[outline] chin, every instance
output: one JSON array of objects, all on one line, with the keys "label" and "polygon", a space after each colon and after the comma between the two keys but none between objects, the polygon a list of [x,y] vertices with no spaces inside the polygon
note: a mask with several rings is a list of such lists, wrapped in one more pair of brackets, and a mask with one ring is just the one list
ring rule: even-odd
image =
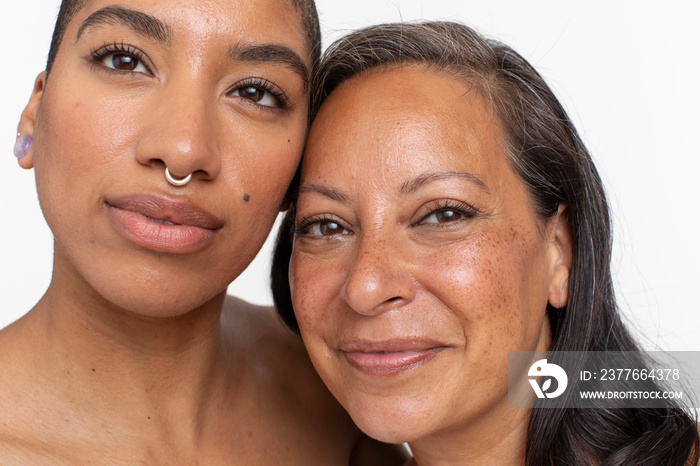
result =
[{"label": "chin", "polygon": [[185,315],[205,305],[225,293],[225,289],[212,294],[194,293],[188,288],[176,290],[143,286],[133,286],[121,292],[105,286],[101,291],[99,285],[95,288],[102,298],[116,307],[136,316],[147,318],[173,318]]},{"label": "chin", "polygon": [[380,426],[375,424],[359,422],[353,419],[360,430],[370,437],[383,443],[396,444],[406,443],[413,440],[417,437],[406,432],[402,429],[395,426]]},{"label": "chin", "polygon": [[[410,408],[396,407],[396,409],[385,409],[378,411],[374,406],[385,404],[385,401],[379,400],[375,403],[369,404],[357,409],[349,407],[348,411],[356,425],[368,436],[384,443],[395,444],[408,443],[428,435],[429,424],[432,417],[429,413],[422,413],[415,410],[410,413]],[[389,407],[387,403],[385,407]]]}]

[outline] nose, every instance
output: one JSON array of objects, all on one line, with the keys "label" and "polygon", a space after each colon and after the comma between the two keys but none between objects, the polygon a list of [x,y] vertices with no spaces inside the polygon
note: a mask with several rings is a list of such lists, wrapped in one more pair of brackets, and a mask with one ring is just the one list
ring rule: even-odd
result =
[{"label": "nose", "polygon": [[207,90],[205,86],[182,79],[170,82],[154,93],[149,112],[144,117],[145,125],[136,149],[136,158],[142,165],[160,168],[167,167],[172,176],[179,179],[193,173],[193,179],[212,180],[217,177],[221,169],[221,163],[216,133],[217,129],[216,100]]},{"label": "nose", "polygon": [[356,312],[368,316],[377,315],[404,306],[415,299],[416,288],[407,251],[401,244],[387,235],[381,236],[380,232],[370,232],[361,236],[355,258],[341,291],[341,298]]}]

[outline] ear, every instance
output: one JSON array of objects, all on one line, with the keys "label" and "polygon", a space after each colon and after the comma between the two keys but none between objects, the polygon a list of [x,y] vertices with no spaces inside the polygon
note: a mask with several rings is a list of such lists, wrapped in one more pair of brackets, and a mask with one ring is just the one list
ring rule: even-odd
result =
[{"label": "ear", "polygon": [[[42,97],[46,81],[46,72],[44,71],[37,76],[31,96],[28,103],[21,114],[20,122],[18,126],[18,133],[34,137],[38,107]],[[33,147],[24,157],[18,160],[20,166],[25,169],[30,169],[34,167],[33,156]]]},{"label": "ear", "polygon": [[551,221],[550,228],[548,232],[550,240],[549,254],[550,274],[549,297],[549,303],[555,308],[562,308],[568,303],[569,285],[569,277],[572,265],[573,257],[573,242],[568,215],[568,205],[565,203],[561,203],[556,217]]}]

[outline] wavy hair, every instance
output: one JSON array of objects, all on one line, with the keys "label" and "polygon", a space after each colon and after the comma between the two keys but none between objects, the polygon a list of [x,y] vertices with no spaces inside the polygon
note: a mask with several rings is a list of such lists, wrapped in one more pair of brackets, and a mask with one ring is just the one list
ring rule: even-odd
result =
[{"label": "wavy hair", "polygon": [[[563,309],[548,308],[553,338],[550,351],[639,351],[638,346],[621,320],[614,293],[610,269],[612,244],[610,212],[600,177],[589,154],[566,112],[542,77],[526,60],[507,45],[484,37],[467,26],[452,22],[422,22],[405,24],[384,24],[361,29],[338,40],[325,52],[312,86],[313,112],[317,112],[323,101],[343,82],[370,70],[411,65],[422,66],[463,79],[490,101],[503,123],[510,165],[528,191],[534,214],[543,220],[553,218],[561,202],[568,204],[568,220],[573,238],[573,261],[569,279],[569,300]],[[665,408],[646,409],[620,408],[583,409],[534,409],[528,426],[525,462],[530,465],[676,465],[697,464],[700,441],[695,421],[680,406],[670,401]],[[285,218],[278,236],[271,275],[273,294],[279,315],[290,328],[299,332],[293,311],[288,279],[295,213],[293,205]]]}]

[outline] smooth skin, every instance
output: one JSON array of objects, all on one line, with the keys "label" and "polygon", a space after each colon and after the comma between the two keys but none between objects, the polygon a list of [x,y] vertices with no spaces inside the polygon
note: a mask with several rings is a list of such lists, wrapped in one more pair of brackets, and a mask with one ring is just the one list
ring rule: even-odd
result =
[{"label": "smooth skin", "polygon": [[[299,339],[286,330],[271,311],[226,296],[226,287],[249,264],[263,243],[284,200],[285,192],[299,161],[306,130],[307,96],[305,69],[310,68],[309,52],[298,13],[287,0],[120,0],[116,9],[110,0],[92,0],[70,21],[50,75],[39,74],[30,100],[20,119],[19,132],[34,137],[34,147],[19,165],[35,170],[40,204],[55,238],[54,274],[46,294],[29,313],[0,333],[0,464],[252,464],[347,465],[350,458],[379,458],[375,443],[364,439],[316,376]],[[170,186],[163,175],[166,165],[176,178],[194,173],[186,187]]]},{"label": "smooth skin", "polygon": [[566,285],[571,262],[571,237],[565,220],[566,206],[549,222],[534,217],[526,190],[509,165],[501,123],[490,104],[471,85],[449,74],[412,66],[371,71],[342,83],[326,100],[312,126],[302,165],[300,194],[297,202],[296,233],[290,271],[293,302],[301,332],[313,363],[327,386],[366,434],[386,442],[408,442],[419,465],[523,465],[529,410],[507,408],[507,359],[509,350],[529,351],[546,350],[552,341],[546,306],[562,307],[567,301]]}]

